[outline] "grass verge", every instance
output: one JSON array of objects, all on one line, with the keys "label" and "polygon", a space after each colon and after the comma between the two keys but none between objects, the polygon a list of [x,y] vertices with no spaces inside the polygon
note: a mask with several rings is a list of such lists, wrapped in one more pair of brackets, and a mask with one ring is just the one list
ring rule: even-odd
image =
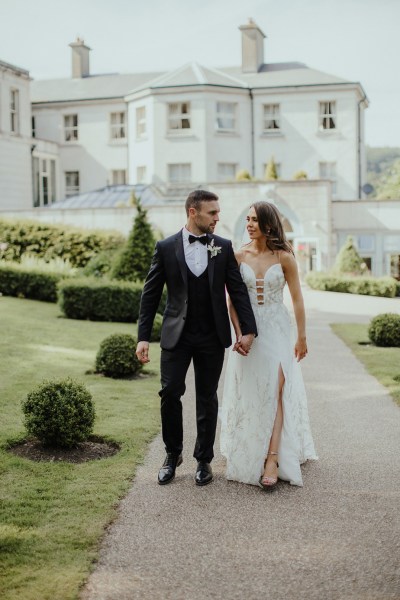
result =
[{"label": "grass verge", "polygon": [[364,365],[370,374],[377,378],[380,383],[384,385],[400,407],[400,348],[390,348],[378,347],[371,344],[368,337],[368,325],[364,324],[331,324],[332,329],[350,348],[356,356]]},{"label": "grass verge", "polygon": [[[0,373],[0,408],[2,416],[0,424],[0,595],[3,600],[68,600],[76,598],[97,554],[99,542],[105,527],[114,518],[119,500],[129,488],[137,466],[143,460],[147,444],[159,430],[158,372],[159,344],[152,344],[150,373],[136,380],[114,380],[86,373],[94,368],[95,355],[102,339],[113,333],[136,333],[136,328],[130,324],[77,321],[62,318],[56,305],[37,301],[0,297],[2,321]],[[6,449],[8,441],[24,438],[21,402],[29,390],[42,380],[63,377],[68,375],[84,383],[92,393],[96,409],[94,434],[118,441],[122,451],[110,458],[79,464],[39,462],[35,463],[8,453]]]}]

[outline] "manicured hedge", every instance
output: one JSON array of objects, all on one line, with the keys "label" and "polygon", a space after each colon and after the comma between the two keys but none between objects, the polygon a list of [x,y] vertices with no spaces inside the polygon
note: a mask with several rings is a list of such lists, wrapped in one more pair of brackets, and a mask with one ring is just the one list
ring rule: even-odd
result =
[{"label": "manicured hedge", "polygon": [[344,276],[339,276],[335,274],[312,272],[306,275],[306,282],[311,288],[319,290],[366,295],[395,298],[397,288],[395,279],[389,277],[384,277],[378,278],[362,276],[358,277]]},{"label": "manicured hedge", "polygon": [[6,296],[13,296],[51,302],[57,302],[57,285],[65,276],[65,274],[24,269],[17,265],[10,263],[9,265],[2,263],[0,266],[0,293]]},{"label": "manicured hedge", "polygon": [[35,221],[0,220],[0,243],[8,245],[2,252],[2,258],[9,260],[19,260],[22,255],[26,253],[34,254],[47,260],[59,256],[65,260],[69,260],[73,267],[83,267],[95,255],[101,251],[121,247],[125,240],[119,233],[109,233],[98,231],[90,231],[71,227],[46,224]]},{"label": "manicured hedge", "polygon": [[[138,320],[142,288],[142,283],[126,282],[96,278],[85,277],[61,281],[58,288],[60,306],[65,315],[69,318],[85,320],[119,322],[134,322]],[[166,293],[164,292],[159,305],[158,312],[162,313],[165,309]]]},{"label": "manicured hedge", "polygon": [[385,347],[400,347],[400,314],[392,313],[385,313],[378,315],[371,320],[368,331],[369,338],[375,345]]},{"label": "manicured hedge", "polygon": [[99,321],[136,322],[138,318],[142,285],[138,284],[88,278],[81,278],[62,282],[59,286],[59,301],[61,309],[68,318]]}]

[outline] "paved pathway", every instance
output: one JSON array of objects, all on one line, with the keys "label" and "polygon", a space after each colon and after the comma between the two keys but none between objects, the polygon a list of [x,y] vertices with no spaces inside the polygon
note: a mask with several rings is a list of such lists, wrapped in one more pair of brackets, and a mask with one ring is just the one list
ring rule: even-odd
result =
[{"label": "paved pathway", "polygon": [[400,471],[400,411],[380,384],[368,374],[347,348],[330,330],[328,322],[361,319],[387,310],[400,312],[400,299],[381,303],[379,308],[370,298],[351,300],[350,316],[345,314],[349,295],[335,294],[321,297],[316,293],[306,291],[310,356],[302,365],[309,396],[310,414],[319,461],[303,466],[304,489],[281,482],[276,492],[268,495],[258,488],[225,481],[223,461],[218,452],[213,464],[216,481],[204,488],[197,488],[193,481],[195,462],[191,456],[194,439],[194,399],[190,383],[184,400],[185,442],[184,462],[172,484],[162,487],[155,484],[157,472],[165,454],[159,437],[151,444],[145,463],[140,467],[130,492],[121,504],[119,517],[105,536],[98,565],[82,594],[83,600],[251,600],[261,598],[279,600],[400,600]]}]

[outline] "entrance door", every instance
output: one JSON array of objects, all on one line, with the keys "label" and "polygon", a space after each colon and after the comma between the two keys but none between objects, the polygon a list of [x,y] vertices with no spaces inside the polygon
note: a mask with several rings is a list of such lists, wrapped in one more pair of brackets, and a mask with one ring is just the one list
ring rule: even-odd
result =
[{"label": "entrance door", "polygon": [[299,268],[300,277],[303,279],[309,271],[317,271],[321,270],[321,256],[319,246],[319,240],[316,238],[305,238],[295,237],[292,242],[296,258]]}]

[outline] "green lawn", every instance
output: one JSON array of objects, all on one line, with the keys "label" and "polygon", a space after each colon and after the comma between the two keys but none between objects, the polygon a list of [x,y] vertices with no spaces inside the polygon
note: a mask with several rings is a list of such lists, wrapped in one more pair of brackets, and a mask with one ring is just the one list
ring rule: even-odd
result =
[{"label": "green lawn", "polygon": [[[63,600],[77,598],[80,585],[84,582],[97,555],[100,540],[106,525],[115,517],[118,501],[128,490],[138,464],[143,460],[147,444],[159,430],[158,370],[159,356],[158,344],[152,344],[148,375],[135,380],[113,380],[85,372],[94,368],[94,358],[101,340],[111,333],[123,332],[136,334],[136,326],[118,323],[102,323],[69,320],[62,317],[57,306],[52,304],[0,296],[1,332],[0,388],[0,595],[3,600]],[[6,451],[7,441],[24,437],[21,403],[29,390],[42,380],[70,376],[83,382],[93,394],[96,410],[94,433],[121,443],[121,451],[113,457],[81,464],[34,462],[14,456]]]},{"label": "green lawn", "polygon": [[[369,373],[376,377],[388,390],[397,403],[400,405],[400,348],[389,348],[379,347],[372,345],[368,338],[368,325],[362,324],[331,324],[333,330],[351,349],[356,356],[365,366]],[[397,382],[394,377],[398,378]]]}]

